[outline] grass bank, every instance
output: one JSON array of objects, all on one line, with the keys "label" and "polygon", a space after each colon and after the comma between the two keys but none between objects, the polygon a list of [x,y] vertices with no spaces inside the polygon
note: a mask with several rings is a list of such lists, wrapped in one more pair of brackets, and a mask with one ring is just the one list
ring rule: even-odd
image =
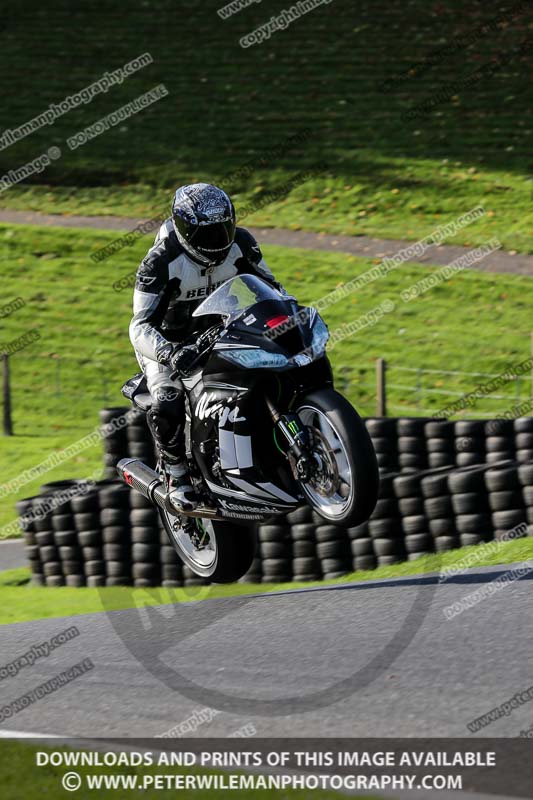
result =
[{"label": "grass bank", "polygon": [[[0,225],[0,254],[13,268],[3,276],[3,295],[7,303],[21,297],[23,306],[0,320],[0,347],[17,341],[30,331],[36,339],[10,357],[15,437],[3,439],[0,460],[0,484],[4,484],[85,436],[98,425],[97,412],[103,406],[124,405],[119,386],[138,369],[127,334],[131,311],[131,288],[116,292],[112,284],[135,271],[151,240],[145,236],[107,261],[96,264],[89,255],[115,238],[115,234],[99,231]],[[419,368],[496,374],[529,357],[533,282],[529,277],[467,272],[458,273],[410,302],[403,302],[400,293],[430,273],[432,269],[405,264],[323,309],[323,315],[332,332],[348,322],[361,321],[365,327],[338,342],[330,351],[338,388],[350,398],[362,415],[375,412],[374,363],[378,356],[389,360],[389,413],[396,415],[436,411],[446,403],[490,379],[479,375],[425,373],[422,387]],[[268,261],[285,286],[304,303],[312,303],[371,268],[378,260],[269,246],[264,248]],[[0,499],[0,527],[13,519],[13,501],[36,493],[44,481],[93,475],[101,463],[100,447],[89,447],[25,484],[18,493]],[[484,397],[467,412],[490,415],[511,407],[519,399],[530,398],[529,377],[525,374],[518,383],[512,381],[498,389],[499,398]],[[372,311],[388,299],[394,307],[372,324]]]},{"label": "grass bank", "polygon": [[[256,208],[247,222],[359,235],[418,238],[428,233],[443,216],[454,217],[481,202],[489,213],[481,226],[461,233],[452,242],[478,242],[496,234],[507,249],[530,251],[533,243],[526,233],[531,204],[529,69],[527,3],[511,2],[497,9],[478,0],[467,5],[458,0],[435,6],[416,0],[389,2],[385,11],[370,0],[339,0],[318,7],[259,45],[243,48],[238,41],[281,10],[256,3],[225,21],[216,14],[221,0],[207,0],[183,13],[169,0],[160,0],[157,14],[142,0],[130,2],[126,19],[109,0],[95,7],[57,2],[45,8],[34,0],[10,8],[1,35],[0,64],[9,76],[10,90],[3,99],[3,128],[14,129],[147,51],[153,62],[0,152],[0,176],[57,146],[62,155],[39,174],[2,192],[0,200],[4,207],[66,213],[115,214],[150,217],[168,207],[171,190],[178,184],[200,180],[222,183],[234,196],[238,209]],[[162,83],[169,95],[70,151],[66,140]],[[169,44],[168,31],[179,27],[180,68],[176,69],[176,47]]]}]

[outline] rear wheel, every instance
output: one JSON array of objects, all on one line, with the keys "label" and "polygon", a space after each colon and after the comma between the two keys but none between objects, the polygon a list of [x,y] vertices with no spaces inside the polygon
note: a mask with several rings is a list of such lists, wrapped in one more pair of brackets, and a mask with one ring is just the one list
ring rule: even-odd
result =
[{"label": "rear wheel", "polygon": [[313,392],[299,399],[295,409],[304,425],[308,428],[313,444],[313,452],[319,467],[310,481],[299,483],[309,503],[318,514],[329,522],[348,527],[359,525],[369,518],[376,504],[379,486],[379,470],[372,442],[364,424],[355,410],[345,398],[333,389],[326,389]]},{"label": "rear wheel", "polygon": [[233,523],[201,518],[190,518],[191,525],[184,529],[179,516],[159,508],[162,521],[171,543],[181,559],[195,574],[216,583],[228,583],[236,581],[250,569],[256,551],[256,537],[255,530],[249,526],[244,527]]}]

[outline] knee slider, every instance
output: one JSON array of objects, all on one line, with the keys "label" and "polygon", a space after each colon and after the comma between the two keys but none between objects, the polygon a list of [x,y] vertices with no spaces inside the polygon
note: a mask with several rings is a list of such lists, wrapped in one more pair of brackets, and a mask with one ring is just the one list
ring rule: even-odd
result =
[{"label": "knee slider", "polygon": [[147,414],[148,421],[150,426],[158,438],[163,441],[169,439],[172,435],[176,426],[176,419],[168,413],[168,409],[163,405],[156,401]]},{"label": "knee slider", "polygon": [[169,389],[159,390],[150,409],[147,413],[148,422],[156,437],[162,442],[169,442],[175,435],[177,430],[180,426],[183,414],[183,397],[173,387]]}]

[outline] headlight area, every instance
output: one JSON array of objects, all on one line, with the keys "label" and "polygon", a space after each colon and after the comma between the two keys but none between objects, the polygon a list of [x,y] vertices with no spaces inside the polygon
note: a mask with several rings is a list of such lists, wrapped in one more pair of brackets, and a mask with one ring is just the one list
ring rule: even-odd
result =
[{"label": "headlight area", "polygon": [[283,369],[307,364],[323,356],[327,342],[330,336],[327,326],[317,314],[311,333],[311,344],[300,353],[289,358],[281,354],[269,352],[259,348],[231,348],[217,347],[217,354],[227,360],[242,367],[255,369],[260,368]]},{"label": "headlight area", "polygon": [[222,349],[218,350],[217,355],[233,363],[246,368],[281,368],[289,366],[289,359],[280,354],[270,353],[261,349],[254,349],[234,348],[226,350]]}]

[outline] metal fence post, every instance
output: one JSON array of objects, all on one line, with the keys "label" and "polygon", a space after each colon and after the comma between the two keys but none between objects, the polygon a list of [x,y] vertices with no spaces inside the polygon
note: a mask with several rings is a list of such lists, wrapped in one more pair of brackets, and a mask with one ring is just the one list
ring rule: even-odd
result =
[{"label": "metal fence post", "polygon": [[376,415],[379,417],[387,417],[386,402],[386,361],[382,358],[378,358],[376,362]]},{"label": "metal fence post", "polygon": [[3,371],[3,432],[5,436],[13,436],[13,431],[11,408],[10,380],[9,363],[9,357],[8,353],[2,353]]}]

